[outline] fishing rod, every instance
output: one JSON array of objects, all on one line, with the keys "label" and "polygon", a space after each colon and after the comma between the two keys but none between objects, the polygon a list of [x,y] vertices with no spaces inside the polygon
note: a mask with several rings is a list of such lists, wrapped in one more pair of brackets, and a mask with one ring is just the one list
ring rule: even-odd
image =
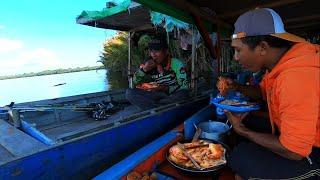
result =
[{"label": "fishing rod", "polygon": [[12,109],[14,109],[24,111],[46,111],[63,110],[70,110],[80,112],[84,112],[91,111],[95,109],[94,107],[75,107],[77,106],[73,107],[49,107],[43,106],[45,107],[36,106],[38,107],[34,107],[30,106],[32,107],[12,107]]},{"label": "fishing rod", "polygon": [[69,110],[76,111],[80,112],[80,111],[84,112],[91,111],[96,109],[96,104],[82,105],[64,105],[66,104],[58,105],[42,105],[24,106],[14,106],[14,103],[10,103],[12,104],[2,107],[0,107],[1,110],[8,111],[16,110],[21,111],[45,111],[64,110]]}]

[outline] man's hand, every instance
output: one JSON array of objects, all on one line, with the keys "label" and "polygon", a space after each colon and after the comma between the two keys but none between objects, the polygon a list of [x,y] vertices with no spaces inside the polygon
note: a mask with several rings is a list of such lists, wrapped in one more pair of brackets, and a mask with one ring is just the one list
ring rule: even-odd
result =
[{"label": "man's hand", "polygon": [[250,86],[252,85],[242,85],[236,82],[229,78],[225,77],[219,77],[218,81],[217,82],[217,87],[219,91],[222,96],[226,96],[229,91],[231,90],[238,91],[244,95],[245,96],[259,101],[263,99],[261,91],[260,86],[256,85]]},{"label": "man's hand", "polygon": [[150,90],[153,91],[158,91],[167,93],[169,88],[167,88],[169,87],[164,85],[160,85],[157,87]]},{"label": "man's hand", "polygon": [[225,112],[230,123],[232,124],[233,128],[238,134],[243,136],[245,131],[249,130],[243,125],[242,121],[248,114],[249,113],[240,114],[236,114],[229,111],[223,111]]},{"label": "man's hand", "polygon": [[151,59],[151,60],[146,61],[143,67],[143,71],[147,72],[151,70],[157,66],[156,62],[155,61]]},{"label": "man's hand", "polygon": [[225,96],[230,90],[237,90],[239,85],[238,83],[237,83],[231,79],[226,77],[219,77],[218,81],[217,82],[217,87],[221,95]]}]

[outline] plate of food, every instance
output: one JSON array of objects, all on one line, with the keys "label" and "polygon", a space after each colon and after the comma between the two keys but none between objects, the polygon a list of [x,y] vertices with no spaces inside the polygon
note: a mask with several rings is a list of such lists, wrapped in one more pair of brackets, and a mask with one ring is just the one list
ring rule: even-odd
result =
[{"label": "plate of food", "polygon": [[189,143],[178,143],[170,148],[167,154],[167,160],[175,167],[179,169],[184,171],[198,173],[202,173],[213,172],[218,170],[225,166],[227,162],[226,160],[226,156],[228,148],[226,145],[222,144],[210,140],[199,140]]},{"label": "plate of food", "polygon": [[148,83],[143,83],[139,85],[136,86],[136,88],[145,90],[150,91],[160,86],[155,82],[150,82]]},{"label": "plate of food", "polygon": [[217,107],[222,109],[231,111],[232,112],[241,113],[253,111],[261,109],[258,103],[254,103],[237,99],[229,99],[221,97],[215,97],[217,98],[213,98],[209,101]]}]

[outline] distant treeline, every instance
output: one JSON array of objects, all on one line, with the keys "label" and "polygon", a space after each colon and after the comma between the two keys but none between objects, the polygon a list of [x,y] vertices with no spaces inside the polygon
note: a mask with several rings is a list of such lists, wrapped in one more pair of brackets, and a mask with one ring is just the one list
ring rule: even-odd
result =
[{"label": "distant treeline", "polygon": [[105,67],[103,66],[96,66],[90,67],[86,66],[88,67],[81,67],[64,69],[48,70],[43,71],[34,73],[34,72],[29,73],[25,73],[16,75],[0,76],[0,80],[10,79],[21,78],[27,77],[40,76],[46,75],[59,74],[68,73],[84,71],[96,70],[101,69],[105,69]]}]

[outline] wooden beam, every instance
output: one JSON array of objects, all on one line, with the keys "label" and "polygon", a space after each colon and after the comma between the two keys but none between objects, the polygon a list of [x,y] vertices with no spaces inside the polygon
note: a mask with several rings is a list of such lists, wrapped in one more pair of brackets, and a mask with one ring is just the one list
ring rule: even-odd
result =
[{"label": "wooden beam", "polygon": [[276,1],[268,3],[260,4],[257,3],[247,8],[238,10],[238,11],[229,12],[222,14],[218,15],[218,17],[223,18],[234,17],[239,15],[250,10],[257,8],[257,7],[262,8],[272,8],[282,6],[299,2],[304,0],[282,0],[280,1]]},{"label": "wooden beam", "polygon": [[199,15],[195,14],[192,14],[192,16],[195,22],[195,24],[198,29],[200,34],[204,41],[205,45],[208,49],[211,57],[214,59],[216,58],[215,50],[210,37],[209,33],[204,26]]},{"label": "wooden beam", "polygon": [[290,26],[286,27],[286,29],[294,29],[305,28],[309,28],[313,26],[320,26],[320,22],[312,22],[308,23],[297,24]]},{"label": "wooden beam", "polygon": [[196,31],[197,31],[195,27],[193,25],[192,28],[192,51],[191,68],[191,86],[193,94],[194,95],[196,95],[197,91],[196,80],[196,74],[195,70],[196,71],[195,67],[196,63],[196,45],[197,47],[196,40]]},{"label": "wooden beam", "polygon": [[155,29],[155,26],[154,28],[152,24],[145,24],[145,25],[138,27],[135,28],[130,30],[132,32],[146,31],[147,30]]},{"label": "wooden beam", "polygon": [[289,28],[289,32],[303,37],[304,36],[308,36],[310,34],[317,34],[319,31],[320,27],[319,25],[318,29],[314,27],[308,27],[296,29],[295,29],[290,30]]},{"label": "wooden beam", "polygon": [[214,24],[217,24],[224,27],[229,28],[233,28],[233,26],[228,23],[227,23],[215,16],[210,15],[206,13],[206,12],[202,10],[198,7],[196,5],[192,4],[185,0],[170,0],[168,1],[176,6],[174,7],[177,7],[184,11],[188,10],[190,14],[194,14],[199,16],[204,19],[205,19]]},{"label": "wooden beam", "polygon": [[295,23],[301,21],[308,21],[318,19],[320,19],[320,15],[318,14],[315,15],[305,16],[295,18],[291,18],[286,20],[287,19],[284,19],[284,23]]},{"label": "wooden beam", "polygon": [[129,88],[131,88],[132,90],[133,86],[133,77],[131,73],[132,57],[132,36],[133,36],[135,32],[130,31],[129,33],[128,40],[128,61],[127,72],[128,78]]}]

